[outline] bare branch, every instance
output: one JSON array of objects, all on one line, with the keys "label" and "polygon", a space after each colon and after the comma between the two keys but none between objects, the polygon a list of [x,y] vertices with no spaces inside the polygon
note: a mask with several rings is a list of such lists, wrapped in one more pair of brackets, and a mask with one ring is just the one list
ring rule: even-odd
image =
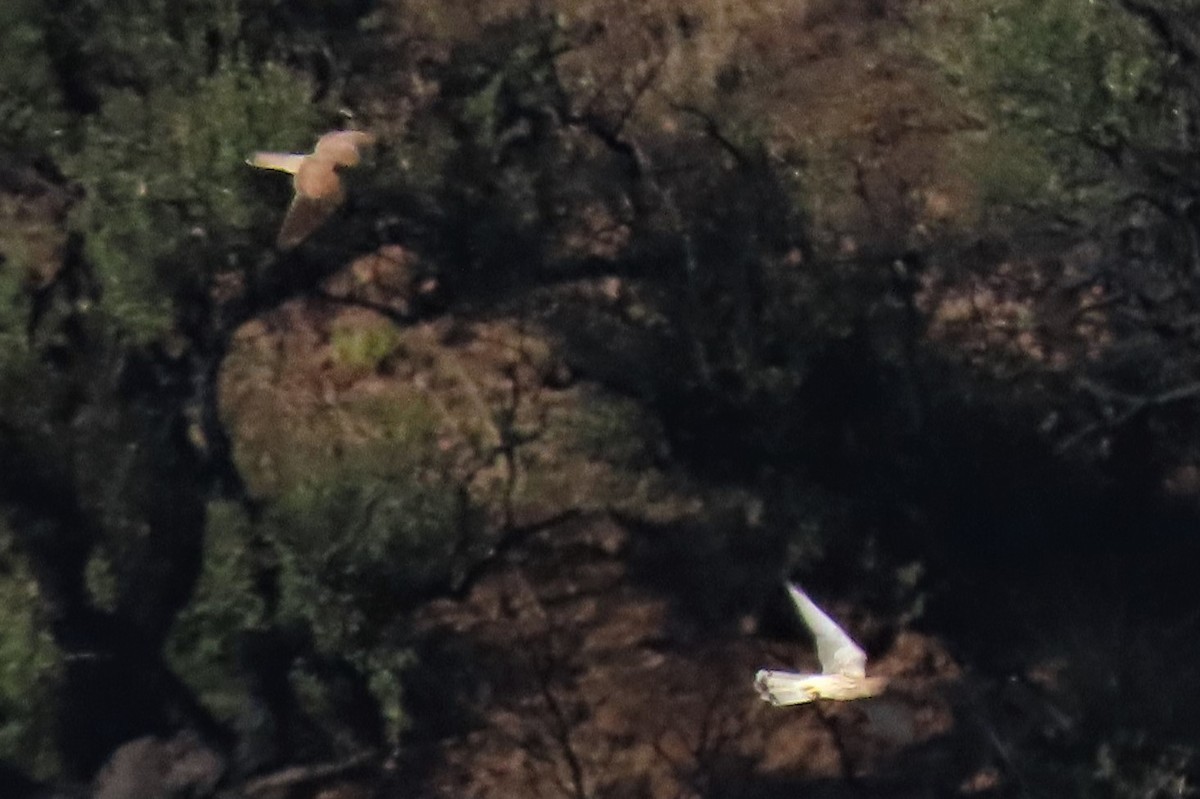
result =
[{"label": "bare branch", "polygon": [[252,797],[270,792],[340,776],[367,766],[376,758],[376,752],[368,750],[354,754],[340,761],[303,766],[294,766],[260,777],[248,781],[241,787],[240,792],[243,796]]},{"label": "bare branch", "polygon": [[1101,430],[1113,430],[1123,426],[1146,411],[1200,397],[1200,381],[1184,385],[1151,395],[1136,395],[1127,393],[1085,378],[1079,381],[1078,387],[1107,406],[1120,405],[1125,406],[1118,412],[1110,407],[1105,408],[1106,418],[1087,425],[1066,438],[1055,447],[1055,451],[1060,454],[1069,450],[1088,437]]}]

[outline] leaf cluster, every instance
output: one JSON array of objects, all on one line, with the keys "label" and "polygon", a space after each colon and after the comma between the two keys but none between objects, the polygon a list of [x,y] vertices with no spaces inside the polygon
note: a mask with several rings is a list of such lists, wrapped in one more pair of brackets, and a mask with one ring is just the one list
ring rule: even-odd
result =
[{"label": "leaf cluster", "polygon": [[[1036,164],[996,199],[1044,199],[1069,203],[1113,200],[1113,181],[1121,179],[1121,152],[1125,147],[1156,148],[1169,145],[1178,133],[1180,98],[1170,77],[1176,66],[1171,55],[1141,21],[1110,0],[1057,0],[1041,3],[1030,0],[971,0],[948,9],[927,12],[922,43],[966,102],[998,126],[985,147],[989,153],[1000,146],[1000,160],[1011,172],[981,156],[985,189],[999,180],[1011,183],[1023,164]],[[1012,151],[1015,157],[1005,161],[1006,151]]]},{"label": "leaf cluster", "polygon": [[0,759],[21,764],[41,778],[53,775],[58,765],[54,746],[57,673],[62,666],[59,652],[40,617],[42,611],[38,588],[25,560],[15,548],[12,533],[0,524]]}]

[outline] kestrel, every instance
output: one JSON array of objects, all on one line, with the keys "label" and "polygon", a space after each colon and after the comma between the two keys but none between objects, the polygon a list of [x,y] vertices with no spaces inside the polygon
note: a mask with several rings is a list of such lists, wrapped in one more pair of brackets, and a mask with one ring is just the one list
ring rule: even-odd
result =
[{"label": "kestrel", "polygon": [[282,171],[294,175],[295,194],[277,237],[277,247],[282,250],[288,250],[298,245],[326,221],[344,199],[344,192],[336,168],[355,166],[361,161],[360,149],[374,144],[375,135],[362,131],[347,130],[327,133],[319,138],[312,153],[303,154],[268,152],[255,152],[246,162],[252,166]]},{"label": "kestrel", "polygon": [[887,682],[886,678],[865,676],[866,653],[796,585],[790,583],[787,587],[798,613],[814,637],[822,674],[809,674],[765,669],[757,672],[754,682],[756,689],[764,700],[777,706],[801,704],[823,699],[844,701],[873,697],[883,692]]}]

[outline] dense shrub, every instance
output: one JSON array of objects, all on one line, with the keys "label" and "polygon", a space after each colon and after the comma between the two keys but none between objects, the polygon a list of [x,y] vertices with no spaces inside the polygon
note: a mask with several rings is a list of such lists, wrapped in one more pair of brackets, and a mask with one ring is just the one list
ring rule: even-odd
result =
[{"label": "dense shrub", "polygon": [[78,150],[62,155],[64,170],[84,187],[86,197],[75,210],[74,225],[84,235],[86,257],[96,272],[103,298],[102,310],[136,338],[154,337],[169,329],[174,317],[173,302],[180,293],[203,291],[216,271],[248,267],[252,258],[250,246],[264,238],[253,233],[272,227],[265,206],[252,187],[250,171],[242,161],[254,148],[297,148],[307,144],[314,118],[307,85],[290,72],[271,65],[255,68],[233,61],[196,80],[190,92],[166,85],[145,95],[125,90],[107,97],[98,113],[84,125]]},{"label": "dense shrub", "polygon": [[1173,74],[1180,68],[1169,51],[1138,18],[1128,13],[1120,3],[1071,0],[1041,3],[1018,0],[980,0],[947,8],[931,8],[925,19],[928,28],[922,44],[936,57],[964,101],[997,125],[984,148],[993,156],[999,146],[1000,164],[993,157],[977,159],[986,191],[994,191],[994,199],[1072,213],[1081,206],[1097,212],[1141,186],[1137,153],[1174,148],[1196,101]]},{"label": "dense shrub", "polygon": [[66,119],[51,57],[46,48],[45,33],[46,13],[44,4],[31,0],[14,0],[0,7],[0,148],[7,154],[27,154],[43,152],[61,131]]},{"label": "dense shrub", "polygon": [[[232,721],[246,702],[238,649],[245,633],[275,628],[300,632],[300,656],[353,669],[370,689],[393,734],[404,720],[397,680],[407,658],[407,639],[403,625],[404,613],[424,598],[449,589],[485,551],[480,521],[462,485],[438,462],[434,419],[424,407],[400,407],[392,402],[377,414],[382,429],[368,441],[344,447],[314,468],[311,452],[305,468],[282,468],[288,478],[275,485],[256,523],[234,503],[218,503],[210,507],[203,572],[193,599],[175,627],[168,647],[172,662],[217,716]],[[301,669],[292,675],[298,693],[321,724],[334,724],[342,710],[324,694],[331,688],[320,673]]]},{"label": "dense shrub", "polygon": [[38,587],[23,558],[14,548],[12,534],[0,523],[0,631],[0,759],[14,763],[40,777],[53,776],[58,766],[54,745],[56,694],[60,655],[42,621]]},{"label": "dense shrub", "polygon": [[[157,650],[190,596],[201,566],[210,471],[196,419],[214,372],[189,351],[184,331],[219,349],[218,330],[194,328],[206,315],[214,276],[259,267],[289,187],[265,198],[242,159],[256,147],[288,149],[310,144],[319,116],[313,65],[297,55],[320,44],[271,2],[130,0],[114,3],[66,0],[45,6],[18,1],[0,8],[0,139],[5,151],[3,197],[35,211],[0,235],[0,451],[0,490],[17,549],[33,562],[50,626],[14,601],[12,634],[35,640],[70,629],[61,708],[50,703],[14,709],[13,724],[30,734],[7,749],[43,773],[50,768],[31,754],[42,739],[37,712],[77,714],[70,725],[58,725],[65,769],[85,777],[122,737],[144,733],[172,705],[202,728],[207,722],[164,670]],[[203,601],[180,627],[171,654],[190,679],[206,688],[218,681],[232,627],[255,624],[255,598],[237,580],[244,567],[227,536],[214,535],[204,585],[227,581],[229,592]],[[29,697],[41,690],[33,680],[53,678],[52,662],[22,654],[16,637],[7,649],[15,683],[24,680]],[[124,691],[118,682],[133,670],[145,671],[146,691],[134,701],[110,704],[102,695]],[[22,237],[41,223],[65,226],[59,247],[36,247]],[[230,528],[219,506],[212,530]],[[30,580],[22,571],[14,590],[27,593]],[[41,209],[40,195],[67,198]]]},{"label": "dense shrub", "polygon": [[439,586],[450,584],[464,545],[472,539],[471,517],[462,492],[444,476],[423,473],[404,463],[394,450],[386,459],[401,461],[386,466],[348,463],[289,489],[275,506],[268,522],[272,537],[279,549],[282,572],[283,613],[310,622],[323,648],[344,653],[363,652],[382,641],[400,609]]},{"label": "dense shrub", "polygon": [[231,720],[245,703],[243,688],[238,679],[236,640],[241,631],[260,628],[268,621],[261,590],[255,581],[263,568],[257,561],[251,523],[243,509],[231,502],[215,502],[208,509],[203,558],[204,566],[191,601],[178,617],[167,645],[167,655],[171,664],[220,719]]}]

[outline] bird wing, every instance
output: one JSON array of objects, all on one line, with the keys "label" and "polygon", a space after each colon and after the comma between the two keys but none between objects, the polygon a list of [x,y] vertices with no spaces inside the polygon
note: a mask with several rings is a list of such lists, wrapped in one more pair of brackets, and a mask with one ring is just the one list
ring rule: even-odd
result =
[{"label": "bird wing", "polygon": [[859,677],[865,676],[866,654],[856,643],[795,584],[788,584],[788,591],[802,619],[813,635],[823,673]]},{"label": "bird wing", "polygon": [[754,685],[761,698],[774,705],[779,706],[802,704],[814,701],[819,696],[811,687],[811,679],[814,675],[775,670],[764,669],[758,671],[755,676]]},{"label": "bird wing", "polygon": [[282,224],[277,240],[277,246],[282,250],[292,249],[310,235],[331,216],[344,199],[344,194],[340,180],[331,162],[314,156],[306,159],[297,172],[294,181],[295,195]]},{"label": "bird wing", "polygon": [[302,163],[308,156],[304,154],[265,152],[256,152],[246,160],[247,164],[260,168],[276,170],[294,174],[298,172]]},{"label": "bird wing", "polygon": [[279,250],[290,250],[299,244],[327,221],[337,208],[341,200],[325,198],[311,198],[297,193],[290,205],[279,232],[276,243]]},{"label": "bird wing", "polygon": [[337,131],[325,134],[319,138],[314,150],[314,154],[321,158],[329,160],[339,166],[355,166],[360,162],[362,148],[372,145],[377,140],[373,134],[363,131],[347,130],[349,131]]},{"label": "bird wing", "polygon": [[282,224],[277,240],[277,246],[283,251],[296,246],[328,220],[345,196],[335,167],[356,165],[360,160],[360,148],[374,143],[375,135],[362,131],[336,131],[320,136],[312,154],[256,152],[247,161],[251,166],[282,171],[294,174],[295,195]]}]

